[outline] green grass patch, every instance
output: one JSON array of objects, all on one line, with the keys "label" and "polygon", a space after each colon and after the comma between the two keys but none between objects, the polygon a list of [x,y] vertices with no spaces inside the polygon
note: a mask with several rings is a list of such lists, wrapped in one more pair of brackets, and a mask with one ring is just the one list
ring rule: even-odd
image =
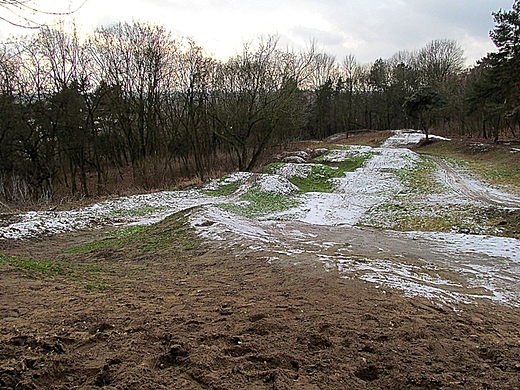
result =
[{"label": "green grass patch", "polygon": [[276,163],[271,163],[267,165],[263,168],[262,172],[266,174],[277,174],[277,173],[281,167],[282,167],[287,164],[286,163],[280,162],[274,162]]},{"label": "green grass patch", "polygon": [[506,156],[501,155],[497,155],[491,163],[487,160],[475,160],[469,161],[468,168],[473,172],[480,176],[486,181],[495,186],[503,187],[508,191],[520,194],[520,160],[515,162],[513,159],[508,158],[507,153]]},{"label": "green grass patch", "polygon": [[[366,154],[355,156],[340,162],[327,162],[325,158],[321,156],[315,159],[316,164],[312,165],[311,171],[304,177],[297,175],[287,178],[291,183],[295,185],[303,192],[333,192],[337,186],[332,179],[343,177],[346,172],[351,172],[361,167],[372,156],[371,152]],[[267,165],[262,172],[269,174],[277,174],[280,170],[286,164],[278,162]]]},{"label": "green grass patch", "polygon": [[226,196],[230,195],[236,191],[245,181],[239,179],[231,182],[229,182],[229,176],[225,176],[218,181],[218,185],[216,189],[206,190],[200,191],[204,194],[217,197],[222,196]]},{"label": "green grass patch", "polygon": [[144,226],[132,226],[114,231],[110,236],[94,241],[69,248],[64,253],[77,254],[94,252],[109,248],[125,248],[136,247],[145,252],[148,252],[168,246],[172,246],[176,249],[181,249],[188,250],[194,248],[195,241],[193,233],[186,216],[181,212],[172,215],[155,224]]},{"label": "green grass patch", "polygon": [[146,227],[143,231],[131,237],[129,241],[133,244],[139,247],[145,252],[152,252],[166,248],[173,251],[191,250],[196,247],[197,240],[193,228],[190,226],[187,215],[183,212],[179,212],[174,214],[159,222]]},{"label": "green grass patch", "polygon": [[114,247],[119,244],[118,240],[111,238],[107,238],[91,242],[90,242],[72,247],[63,252],[73,254],[85,253],[100,250],[105,248]]},{"label": "green grass patch", "polygon": [[72,247],[66,250],[65,253],[75,254],[82,253],[86,253],[101,250],[107,248],[116,247],[120,247],[124,245],[131,237],[142,233],[146,231],[147,227],[145,226],[137,225],[116,230],[111,236],[98,240],[91,242],[86,243]]},{"label": "green grass patch", "polygon": [[0,262],[10,265],[20,270],[31,271],[42,273],[49,275],[61,275],[71,273],[74,268],[72,264],[68,263],[47,261],[43,260],[36,260],[14,257],[6,256],[0,253]]},{"label": "green grass patch", "polygon": [[124,239],[144,232],[148,229],[146,225],[133,225],[135,226],[130,226],[114,231],[113,234],[114,238],[120,239]]},{"label": "green grass patch", "polygon": [[336,163],[321,163],[313,166],[310,174],[305,177],[299,177],[295,176],[288,179],[303,192],[325,192],[329,193],[335,191],[336,185],[331,179],[343,177],[347,172],[351,172],[361,167],[371,156],[367,154],[347,159],[347,160]]},{"label": "green grass patch", "polygon": [[337,187],[330,179],[338,177],[338,170],[329,166],[321,164],[318,164],[313,166],[310,174],[305,177],[300,177],[296,176],[289,178],[289,181],[298,187],[303,192],[331,192]]},{"label": "green grass patch", "polygon": [[59,261],[37,260],[8,256],[0,254],[0,262],[7,264],[16,268],[19,270],[32,271],[51,276],[60,275],[72,275],[87,272],[100,272],[103,268],[94,266],[84,266],[67,262]]},{"label": "green grass patch", "polygon": [[470,206],[464,205],[450,205],[445,207],[441,205],[428,205],[409,203],[395,203],[391,202],[377,206],[370,210],[362,219],[359,224],[364,226],[401,231],[461,232],[468,231],[472,233],[510,236],[509,233],[500,231],[487,215],[485,210]]},{"label": "green grass patch", "polygon": [[[361,155],[354,157],[352,157],[346,160],[336,164],[332,163],[332,165],[338,167],[338,175],[342,176],[347,172],[351,172],[363,166],[366,161],[370,159],[373,155],[373,153],[369,153]],[[339,177],[341,176],[336,176]]]},{"label": "green grass patch", "polygon": [[414,168],[391,169],[390,171],[399,179],[405,188],[404,193],[417,194],[438,194],[443,193],[445,189],[442,183],[434,177],[437,170],[437,165],[429,159],[421,158],[421,161],[414,166]]},{"label": "green grass patch", "polygon": [[298,200],[273,192],[268,192],[262,191],[257,187],[251,189],[245,194],[240,197],[239,202],[232,203],[220,204],[218,206],[223,209],[234,213],[241,216],[252,218],[257,217],[290,209],[298,204]]}]

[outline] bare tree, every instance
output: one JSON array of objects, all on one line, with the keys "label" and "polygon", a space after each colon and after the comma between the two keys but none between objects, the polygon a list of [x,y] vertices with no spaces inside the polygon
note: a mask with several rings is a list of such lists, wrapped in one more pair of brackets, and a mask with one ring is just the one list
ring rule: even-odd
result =
[{"label": "bare tree", "polygon": [[80,0],[72,7],[71,3],[67,9],[60,9],[54,5],[50,8],[48,5],[42,6],[39,5],[37,0],[0,0],[0,9],[4,10],[7,16],[0,16],[0,20],[5,22],[14,26],[31,29],[36,29],[45,26],[45,23],[38,19],[43,16],[64,16],[73,14],[83,7],[87,0]]},{"label": "bare tree", "polygon": [[357,100],[355,95],[359,95],[360,89],[363,82],[363,68],[358,63],[356,59],[353,55],[349,55],[344,58],[340,68],[341,86],[342,97],[341,108],[338,112],[342,122],[343,128],[348,134],[348,130],[357,128],[358,126],[356,115],[355,113],[356,109],[355,104]]},{"label": "bare tree", "polygon": [[18,77],[18,68],[16,59],[6,44],[0,45],[0,161],[3,161],[0,165],[0,199],[7,201],[13,200],[17,195],[16,186],[13,177],[15,173],[15,168],[18,162],[15,155],[16,151],[16,141],[14,135],[16,126],[17,128],[19,115],[16,104],[16,96]]},{"label": "bare tree", "polygon": [[423,85],[438,86],[446,83],[451,79],[460,75],[464,68],[464,51],[454,40],[443,39],[439,40],[435,40],[429,43],[416,54],[416,64]]},{"label": "bare tree", "polygon": [[82,194],[88,197],[89,193],[86,180],[87,168],[92,165],[91,152],[91,122],[87,103],[90,99],[89,90],[88,70],[85,66],[86,50],[81,44],[75,30],[69,33],[47,27],[40,29],[38,36],[39,47],[42,56],[48,64],[52,89],[50,95],[45,98],[47,105],[47,115],[49,116],[50,134],[54,134],[58,141],[59,162],[62,166],[61,173],[63,180],[71,189],[73,196],[77,191],[76,181],[79,176]]},{"label": "bare tree", "polygon": [[209,97],[211,93],[211,81],[216,64],[216,62],[205,55],[204,50],[189,38],[187,44],[178,57],[178,64],[175,68],[177,72],[179,104],[173,106],[178,106],[179,127],[183,133],[179,135],[185,142],[186,150],[180,151],[186,158],[193,157],[197,174],[203,182],[211,168],[213,155],[216,150],[213,141],[211,119],[208,111],[209,107]]},{"label": "bare tree", "polygon": [[132,24],[122,23],[98,29],[92,39],[93,55],[99,76],[99,83],[107,86],[111,93],[107,95],[110,99],[112,113],[115,117],[115,123],[121,134],[121,140],[124,144],[134,171],[134,178],[140,177],[144,179],[148,177],[140,165],[146,157],[164,152],[167,144],[161,134],[161,99],[164,93],[171,92],[164,89],[169,86],[172,73],[170,67],[177,50],[177,44],[165,27],[137,22]]},{"label": "bare tree", "polygon": [[281,52],[277,48],[278,41],[275,36],[260,40],[255,51],[246,43],[241,54],[220,65],[216,71],[213,91],[211,95],[213,115],[217,123],[216,134],[230,146],[238,159],[239,170],[252,170],[263,152],[271,145],[277,142],[282,134],[276,132],[285,121],[285,131],[289,132],[291,127],[290,120],[299,117],[295,112],[303,106],[297,104],[297,98],[300,74],[305,74],[302,62],[290,53]]}]

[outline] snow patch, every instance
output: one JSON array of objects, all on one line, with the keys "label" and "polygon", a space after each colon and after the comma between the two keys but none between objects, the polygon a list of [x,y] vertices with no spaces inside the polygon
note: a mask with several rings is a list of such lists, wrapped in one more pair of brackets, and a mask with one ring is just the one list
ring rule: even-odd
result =
[{"label": "snow patch", "polygon": [[250,178],[254,174],[247,172],[237,172],[226,176],[220,179],[216,179],[212,180],[201,189],[208,191],[214,191],[218,190],[222,186],[232,184],[239,181],[244,182]]},{"label": "snow patch", "polygon": [[331,150],[324,154],[320,157],[320,161],[327,162],[342,162],[354,157],[367,156],[374,152],[374,150],[372,147],[366,146],[351,145],[343,149],[337,150]]},{"label": "snow patch", "polygon": [[508,259],[520,266],[520,240],[512,238],[483,235],[431,232],[408,232],[403,234],[415,240],[422,240],[431,242],[437,247],[439,251],[447,251],[455,255],[459,255],[463,253],[467,253],[482,254],[491,257],[495,257]]},{"label": "snow patch", "polygon": [[[16,222],[0,228],[0,239],[24,239],[82,229],[90,229],[109,224],[151,224],[179,211],[201,206],[189,213],[189,222],[203,238],[222,242],[223,247],[239,248],[260,253],[265,252],[265,258],[273,261],[287,255],[297,261],[313,256],[325,266],[337,269],[347,277],[355,277],[391,288],[398,288],[410,295],[420,295],[448,302],[471,301],[479,297],[515,304],[520,303],[520,241],[510,238],[444,233],[411,232],[405,233],[383,233],[409,245],[418,241],[424,242],[424,249],[434,254],[435,264],[418,261],[412,264],[407,263],[403,255],[392,253],[382,244],[375,257],[389,255],[384,258],[364,258],[350,255],[354,249],[349,244],[336,242],[336,237],[321,237],[334,226],[342,226],[338,230],[356,225],[379,206],[402,201],[414,202],[418,210],[425,204],[443,207],[464,203],[464,195],[451,188],[441,194],[413,197],[396,174],[401,169],[416,169],[421,158],[411,150],[399,147],[419,142],[425,135],[415,131],[397,131],[379,148],[364,146],[352,146],[324,153],[321,158],[324,162],[341,162],[356,156],[369,156],[363,167],[335,179],[338,188],[332,193],[311,193],[299,194],[299,190],[288,179],[292,177],[307,177],[317,164],[304,164],[290,163],[277,166],[273,175],[238,172],[210,183],[201,190],[218,190],[221,186],[240,182],[240,188],[229,196],[209,196],[199,190],[163,192],[121,198],[70,211],[31,212],[20,215]],[[220,208],[216,204],[240,202],[240,196],[256,186],[263,192],[272,192],[286,196],[298,196],[298,206],[286,211],[265,216],[260,219],[243,218]],[[475,193],[489,192],[489,197],[511,201],[509,196],[461,174],[462,179]],[[474,292],[460,283],[443,276],[445,270],[457,273]],[[301,161],[312,156],[307,152],[293,155]],[[281,221],[294,221],[290,228]],[[388,218],[389,214],[382,213],[380,218]]]},{"label": "snow patch", "polygon": [[273,192],[282,195],[289,195],[294,194],[299,192],[298,187],[293,184],[286,178],[282,176],[278,175],[271,175],[263,174],[259,176],[257,182],[260,186],[260,190],[266,192]]},{"label": "snow patch", "polygon": [[[390,137],[383,143],[381,147],[386,148],[390,148],[403,146],[417,144],[421,141],[426,138],[425,134],[421,132],[414,130],[408,129],[410,130],[398,130],[394,131],[394,136]],[[433,135],[429,135],[429,138],[450,141],[450,139],[438,136]]]},{"label": "snow patch", "polygon": [[276,167],[274,173],[288,179],[294,177],[304,178],[310,175],[314,166],[318,165],[309,163],[305,164],[287,163]]}]

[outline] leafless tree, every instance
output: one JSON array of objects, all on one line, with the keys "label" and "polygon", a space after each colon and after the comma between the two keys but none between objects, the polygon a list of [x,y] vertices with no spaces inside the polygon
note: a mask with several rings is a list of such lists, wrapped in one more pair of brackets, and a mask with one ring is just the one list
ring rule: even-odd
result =
[{"label": "leafless tree", "polygon": [[38,19],[43,16],[63,16],[70,15],[78,11],[88,0],[79,0],[74,6],[70,5],[68,9],[63,10],[56,7],[56,5],[40,5],[37,0],[0,0],[0,10],[4,11],[4,15],[0,15],[0,20],[14,26],[31,29],[36,29],[45,26],[45,23]]},{"label": "leafless tree", "polygon": [[180,151],[184,158],[193,157],[197,174],[203,182],[211,169],[213,155],[217,151],[213,141],[212,122],[209,113],[209,100],[211,92],[213,75],[217,62],[205,55],[204,50],[191,39],[188,39],[177,57],[178,61],[176,66],[177,94],[179,100],[173,106],[178,108],[179,127],[181,131],[180,138],[185,141],[185,149]]},{"label": "leafless tree", "polygon": [[211,95],[213,114],[217,123],[216,134],[231,147],[237,157],[239,170],[252,170],[262,154],[268,147],[277,142],[282,134],[277,132],[282,124],[286,126],[285,131],[290,131],[290,120],[298,116],[295,112],[303,106],[297,102],[299,76],[302,72],[301,61],[289,53],[279,51],[277,47],[278,41],[277,37],[270,37],[260,40],[254,50],[250,44],[245,44],[242,53],[232,58],[219,66],[215,75],[214,87]]},{"label": "leafless tree", "polygon": [[464,52],[456,41],[447,39],[433,40],[417,53],[416,58],[416,65],[420,75],[422,83],[426,85],[434,86],[448,82],[452,78],[458,76],[464,68]]},{"label": "leafless tree", "polygon": [[[103,85],[111,91],[106,95],[110,100],[111,112],[114,117],[114,125],[125,148],[125,157],[129,158],[133,168],[134,178],[140,177],[146,181],[150,176],[141,163],[148,157],[162,154],[169,143],[164,138],[163,126],[161,126],[163,111],[161,107],[164,95],[171,92],[173,72],[172,68],[178,48],[177,43],[164,27],[140,22],[120,23],[98,29],[91,40],[92,53],[99,78],[98,85]],[[146,186],[151,184],[141,183]]]}]

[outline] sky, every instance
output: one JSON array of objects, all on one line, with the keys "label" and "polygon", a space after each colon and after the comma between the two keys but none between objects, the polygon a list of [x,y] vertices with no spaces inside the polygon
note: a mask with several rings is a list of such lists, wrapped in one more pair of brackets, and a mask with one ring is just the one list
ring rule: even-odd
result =
[{"label": "sky", "polygon": [[[74,19],[86,34],[101,25],[137,20],[163,25],[175,34],[192,38],[215,58],[225,59],[240,51],[243,43],[271,34],[279,35],[279,44],[284,48],[305,49],[313,39],[324,52],[334,55],[339,63],[346,55],[353,55],[359,63],[371,63],[380,58],[385,59],[402,50],[413,51],[436,39],[449,39],[457,41],[465,52],[467,65],[471,65],[495,48],[489,37],[489,31],[493,29],[494,23],[491,13],[501,9],[510,10],[514,0],[88,0],[82,5],[84,0],[33,0],[33,5],[47,11],[64,11],[82,6],[67,20]],[[0,41],[12,35],[28,34],[32,31],[12,26],[0,19]],[[0,18],[12,20],[16,18],[4,8],[0,8]],[[54,16],[27,16],[51,24]]]}]

